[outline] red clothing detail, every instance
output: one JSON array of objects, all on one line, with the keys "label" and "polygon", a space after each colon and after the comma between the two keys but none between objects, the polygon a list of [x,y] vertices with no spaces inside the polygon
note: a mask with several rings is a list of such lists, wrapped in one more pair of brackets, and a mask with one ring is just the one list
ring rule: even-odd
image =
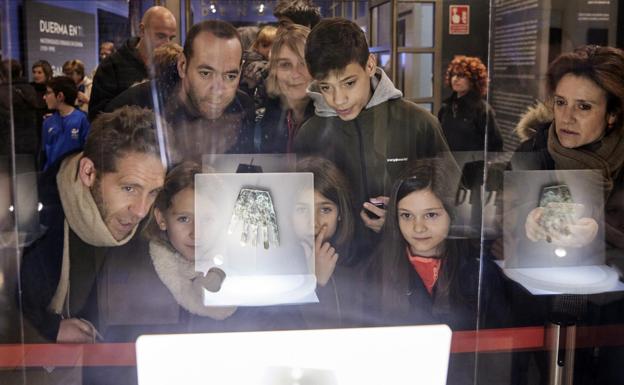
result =
[{"label": "red clothing detail", "polygon": [[440,267],[441,265],[441,259],[437,258],[416,256],[412,256],[408,249],[406,252],[408,258],[413,267],[418,274],[422,281],[425,287],[431,296],[433,287],[437,281]]}]

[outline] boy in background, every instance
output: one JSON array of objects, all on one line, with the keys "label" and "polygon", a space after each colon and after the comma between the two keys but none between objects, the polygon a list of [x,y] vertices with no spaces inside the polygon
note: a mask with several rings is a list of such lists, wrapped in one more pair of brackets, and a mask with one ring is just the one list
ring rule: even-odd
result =
[{"label": "boy in background", "polygon": [[74,108],[75,101],[77,97],[78,90],[73,80],[65,75],[52,78],[47,84],[46,91],[44,98],[48,108],[55,111],[44,120],[42,128],[42,138],[45,161],[43,169],[44,171],[66,154],[83,148],[90,126],[85,113],[78,109]]}]

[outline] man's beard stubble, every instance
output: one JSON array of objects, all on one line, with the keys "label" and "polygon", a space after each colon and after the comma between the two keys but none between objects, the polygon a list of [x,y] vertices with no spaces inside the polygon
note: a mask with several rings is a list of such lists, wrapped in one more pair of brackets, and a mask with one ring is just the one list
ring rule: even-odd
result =
[{"label": "man's beard stubble", "polygon": [[93,185],[90,189],[91,194],[102,219],[105,222],[108,215],[107,209],[101,192],[101,182],[100,177],[96,175],[95,181]]}]

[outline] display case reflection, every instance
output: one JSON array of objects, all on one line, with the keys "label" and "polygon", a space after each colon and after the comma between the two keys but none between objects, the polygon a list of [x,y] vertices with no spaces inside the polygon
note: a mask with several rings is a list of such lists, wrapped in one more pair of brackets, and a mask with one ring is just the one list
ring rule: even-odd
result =
[{"label": "display case reflection", "polygon": [[573,170],[535,171],[507,171],[504,178],[504,209],[503,216],[504,258],[503,270],[508,277],[524,286],[535,294],[588,294],[621,290],[617,271],[606,264],[605,247],[604,196],[601,184],[597,183],[601,175],[593,170]]},{"label": "display case reflection", "polygon": [[598,175],[590,170],[575,170],[571,171],[515,171],[507,173],[505,179],[505,216],[510,215],[505,222],[505,235],[508,239],[506,250],[505,267],[538,267],[595,265],[604,263],[604,243],[603,194],[599,185],[594,183]]},{"label": "display case reflection", "polygon": [[314,245],[314,223],[312,217],[302,218],[296,214],[303,207],[314,207],[312,174],[302,173],[274,174],[255,174],[201,174],[196,176],[196,225],[197,245],[196,270],[204,272],[216,267],[224,271],[226,277],[218,293],[205,292],[204,305],[259,305],[289,303],[316,302],[314,268],[314,255],[305,252],[305,245]]}]

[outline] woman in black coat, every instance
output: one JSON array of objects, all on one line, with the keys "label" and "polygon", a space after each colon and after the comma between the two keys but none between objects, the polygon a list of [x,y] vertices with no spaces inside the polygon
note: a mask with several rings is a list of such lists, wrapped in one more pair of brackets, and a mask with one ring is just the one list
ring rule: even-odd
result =
[{"label": "woman in black coat", "polygon": [[446,83],[453,91],[452,95],[444,101],[438,113],[438,117],[451,151],[483,151],[487,133],[487,151],[502,151],[503,141],[497,125],[492,107],[483,99],[487,91],[487,69],[478,57],[456,56],[448,66],[445,79]]},{"label": "woman in black coat", "polygon": [[[549,102],[530,109],[520,122],[516,130],[523,141],[512,159],[512,165],[525,169],[548,170],[596,170],[605,197],[605,236],[607,255],[618,255],[621,263],[624,234],[620,219],[610,213],[622,206],[620,190],[624,187],[624,51],[613,47],[585,46],[561,55],[550,64],[546,77]],[[624,323],[624,303],[621,299],[621,293],[604,293],[581,296],[566,295],[532,296],[517,287],[512,287],[511,296],[515,323],[519,325],[541,325],[553,318],[572,317],[576,325],[591,326]],[[591,218],[582,218],[567,226],[570,234],[563,234],[554,226],[544,226],[544,208],[538,207],[530,212],[523,224],[528,238],[535,242],[541,241],[564,247],[576,247],[594,242],[600,224]],[[575,383],[622,383],[624,376],[621,366],[624,349],[602,347],[598,349],[578,350],[575,359]],[[515,374],[524,372],[527,364],[519,354],[516,360]],[[544,369],[541,374],[545,379],[547,374]],[[619,263],[607,259],[607,263]]]}]

